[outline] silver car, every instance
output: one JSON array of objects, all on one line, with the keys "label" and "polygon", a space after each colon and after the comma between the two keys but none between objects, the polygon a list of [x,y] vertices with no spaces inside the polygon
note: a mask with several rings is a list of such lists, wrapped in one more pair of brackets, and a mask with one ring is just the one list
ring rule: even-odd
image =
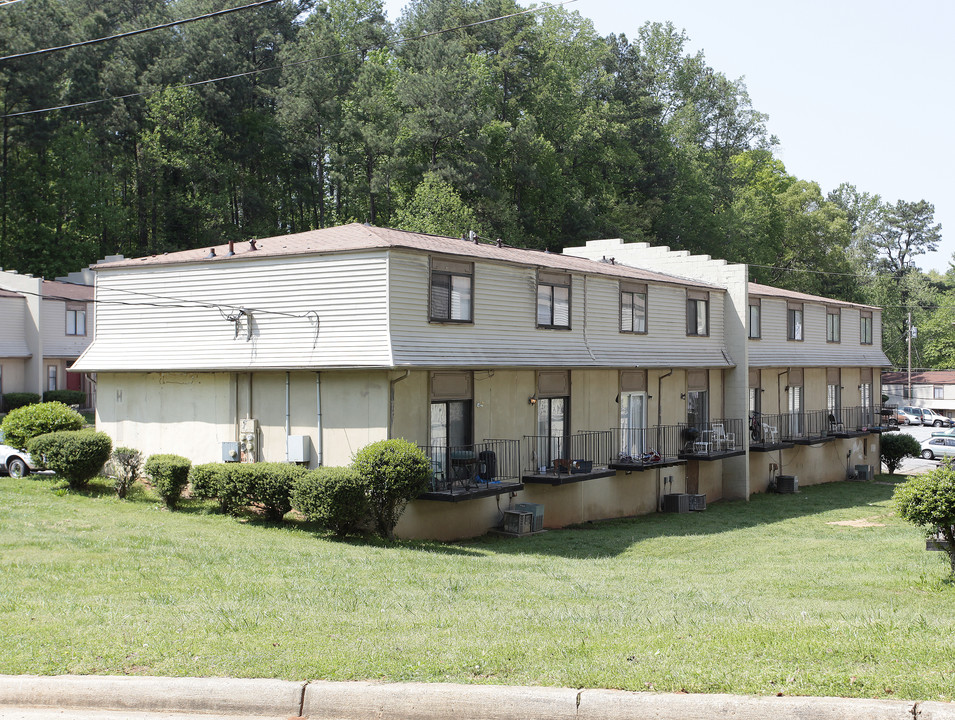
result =
[{"label": "silver car", "polygon": [[945,458],[955,456],[955,437],[947,436],[936,436],[922,442],[921,447],[921,457],[928,460]]},{"label": "silver car", "polygon": [[0,432],[0,470],[4,471],[11,477],[18,478],[26,476],[35,469],[31,458],[28,453],[5,444],[2,432]]}]

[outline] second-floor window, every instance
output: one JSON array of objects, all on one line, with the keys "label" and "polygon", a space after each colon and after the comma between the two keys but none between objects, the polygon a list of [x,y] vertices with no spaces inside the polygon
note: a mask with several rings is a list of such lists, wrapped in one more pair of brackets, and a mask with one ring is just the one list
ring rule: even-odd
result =
[{"label": "second-floor window", "polygon": [[860,340],[861,344],[872,344],[872,311],[862,311],[860,319]]},{"label": "second-floor window", "polygon": [[803,341],[803,304],[790,303],[787,312],[787,340]]},{"label": "second-floor window", "polygon": [[839,309],[827,308],[827,342],[834,343],[839,343],[841,340],[841,315]]},{"label": "second-floor window", "polygon": [[86,313],[85,309],[68,309],[66,311],[66,335],[75,336],[86,336]]},{"label": "second-floor window", "polygon": [[688,291],[686,303],[686,333],[690,336],[705,336],[709,335],[709,293],[705,292],[692,291]]},{"label": "second-floor window", "polygon": [[537,327],[570,328],[570,289],[571,279],[569,275],[558,273],[540,272],[538,276],[537,297]]},{"label": "second-floor window", "polygon": [[621,283],[620,290],[620,317],[621,321],[620,328],[621,332],[647,333],[647,290],[646,285]]},{"label": "second-floor window", "polygon": [[751,299],[749,303],[749,338],[753,339],[757,339],[761,338],[761,304],[759,299]]},{"label": "second-floor window", "polygon": [[431,271],[429,317],[431,321],[444,322],[473,322],[473,264],[462,262],[432,259]]},{"label": "second-floor window", "polygon": [[934,385],[933,388],[933,399],[944,399],[944,387],[940,385]]}]

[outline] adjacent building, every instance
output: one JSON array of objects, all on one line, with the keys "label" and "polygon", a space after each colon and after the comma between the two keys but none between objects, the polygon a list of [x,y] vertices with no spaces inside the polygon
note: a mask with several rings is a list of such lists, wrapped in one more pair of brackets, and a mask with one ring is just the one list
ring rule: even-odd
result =
[{"label": "adjacent building", "polygon": [[955,417],[955,370],[928,370],[930,371],[896,372],[886,372],[882,374],[882,391],[887,398],[886,403],[895,407],[910,406],[928,408],[948,417]]},{"label": "adjacent building", "polygon": [[[447,539],[476,535],[500,524],[504,513],[522,504],[549,526],[654,512],[678,492],[702,500],[742,499],[767,487],[771,474],[798,474],[800,484],[844,478],[847,464],[878,464],[878,369],[887,364],[879,346],[879,310],[748,284],[746,267],[638,244],[604,240],[558,254],[354,224],[256,241],[129,260],[116,259],[96,265],[96,339],[74,367],[98,377],[97,425],[121,445],[186,455],[194,461],[288,460],[313,466],[347,464],[356,450],[374,440],[400,436],[419,444],[432,459],[432,487],[402,516],[398,535]],[[824,339],[838,321],[838,340]],[[853,335],[868,321],[870,335]],[[790,319],[799,335],[787,338]]]}]

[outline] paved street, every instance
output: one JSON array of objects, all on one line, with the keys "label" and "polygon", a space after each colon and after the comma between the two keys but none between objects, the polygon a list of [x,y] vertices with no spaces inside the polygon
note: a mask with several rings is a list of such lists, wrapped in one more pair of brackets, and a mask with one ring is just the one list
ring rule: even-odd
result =
[{"label": "paved street", "polygon": [[[919,458],[913,459],[907,458],[903,461],[900,472],[911,473],[926,472],[935,468],[940,464],[937,460],[930,461]],[[947,428],[924,427],[911,425],[913,426],[902,426],[899,432],[911,435],[920,443],[929,438],[933,432],[938,432]]]}]

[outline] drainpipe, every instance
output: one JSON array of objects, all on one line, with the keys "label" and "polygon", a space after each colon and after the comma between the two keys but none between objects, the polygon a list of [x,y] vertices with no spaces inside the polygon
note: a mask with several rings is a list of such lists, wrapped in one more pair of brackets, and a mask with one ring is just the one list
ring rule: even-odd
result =
[{"label": "drainpipe", "polygon": [[[658,392],[657,396],[658,404],[658,420],[657,424],[658,432],[662,422],[662,380],[674,373],[671,367],[666,374],[662,375],[658,378]],[[657,503],[658,512],[662,511],[662,493],[659,480],[656,485]]]},{"label": "drainpipe", "polygon": [[322,434],[323,430],[322,421],[321,398],[321,376],[320,372],[316,372],[316,392],[317,424],[316,455],[316,463],[319,468],[323,465],[323,447]]},{"label": "drainpipe", "polygon": [[[782,415],[782,391],[780,381],[781,376],[785,374],[788,375],[790,368],[787,369],[777,374],[777,399],[779,414]],[[778,450],[777,477],[782,474],[783,467],[782,458],[782,449]],[[791,428],[792,424],[792,417],[788,418],[789,427]],[[788,411],[788,404],[787,406],[787,413]]]},{"label": "drainpipe", "polygon": [[403,375],[393,379],[390,382],[389,406],[388,429],[387,435],[388,439],[392,439],[393,433],[394,408],[395,392],[395,385],[399,382],[407,378],[410,374],[410,369],[406,369]]},{"label": "drainpipe", "polygon": [[288,441],[290,434],[290,373],[286,371],[285,388],[285,432],[286,438],[285,459],[286,463],[289,462]]}]

